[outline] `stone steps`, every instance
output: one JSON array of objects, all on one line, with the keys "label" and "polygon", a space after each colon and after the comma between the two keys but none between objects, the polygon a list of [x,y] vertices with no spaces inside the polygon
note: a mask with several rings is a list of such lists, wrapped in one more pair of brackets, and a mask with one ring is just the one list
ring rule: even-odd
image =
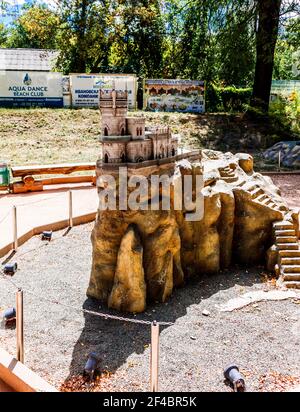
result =
[{"label": "stone steps", "polygon": [[290,288],[296,289],[300,289],[300,282],[298,281],[285,281],[284,284],[285,287]]},{"label": "stone steps", "polygon": [[236,186],[241,188],[245,185],[246,181],[244,180],[243,180],[236,185]]},{"label": "stone steps", "polygon": [[259,195],[262,195],[267,196],[264,192],[259,186],[258,188],[257,188],[250,192],[252,199],[254,199],[258,200],[257,197],[258,199]]},{"label": "stone steps", "polygon": [[299,246],[298,243],[280,243],[276,244],[276,245],[279,251],[280,250],[298,250]]},{"label": "stone steps", "polygon": [[283,250],[279,250],[279,255],[281,258],[286,257],[291,257],[296,258],[300,257],[300,250],[298,249],[294,250],[290,250],[284,249]]},{"label": "stone steps", "polygon": [[300,265],[282,265],[281,268],[281,272],[285,274],[290,273],[296,273],[300,274]]},{"label": "stone steps", "polygon": [[297,243],[298,241],[297,237],[295,236],[276,236],[276,243]]},{"label": "stone steps", "polygon": [[296,233],[294,229],[290,229],[292,230],[275,230],[275,236],[296,236]]},{"label": "stone steps", "polygon": [[276,230],[283,230],[290,229],[294,229],[294,227],[293,223],[292,223],[288,221],[279,221],[281,222],[276,222],[273,224],[273,228]]},{"label": "stone steps", "polygon": [[299,252],[299,257],[280,257],[280,263],[282,266],[287,265],[300,265],[300,254]]},{"label": "stone steps", "polygon": [[266,199],[267,198],[269,197],[264,193],[260,195],[256,198],[254,199],[258,202],[260,202]]},{"label": "stone steps", "polygon": [[276,266],[276,272],[279,277],[278,284],[290,288],[300,289],[300,250],[299,241],[296,235],[295,227],[293,223],[288,221],[273,222],[273,232],[275,235],[275,242],[278,252],[278,263]]},{"label": "stone steps", "polygon": [[235,177],[222,177],[222,178],[225,182],[230,183],[237,182],[239,178],[234,176]]},{"label": "stone steps", "polygon": [[300,273],[294,273],[290,272],[292,273],[283,273],[282,275],[282,279],[284,282],[289,281],[300,282]]}]

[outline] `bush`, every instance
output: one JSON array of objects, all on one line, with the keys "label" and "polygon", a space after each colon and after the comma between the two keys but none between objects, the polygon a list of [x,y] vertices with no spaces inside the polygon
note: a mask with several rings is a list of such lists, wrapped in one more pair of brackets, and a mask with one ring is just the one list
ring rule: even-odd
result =
[{"label": "bush", "polygon": [[271,102],[269,112],[270,116],[272,117],[287,128],[296,133],[300,133],[300,96],[298,92],[293,92],[289,97],[278,96],[275,101]]},{"label": "bush", "polygon": [[233,86],[223,87],[212,84],[208,84],[206,91],[206,112],[224,112],[241,111],[249,104],[252,92],[252,88],[237,88]]}]

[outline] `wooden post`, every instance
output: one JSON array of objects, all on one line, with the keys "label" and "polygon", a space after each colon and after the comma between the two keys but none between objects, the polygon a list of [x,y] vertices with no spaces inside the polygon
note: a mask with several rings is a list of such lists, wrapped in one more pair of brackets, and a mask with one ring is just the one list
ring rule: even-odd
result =
[{"label": "wooden post", "polygon": [[278,155],[278,161],[279,171],[281,168],[281,150],[279,150]]},{"label": "wooden post", "polygon": [[159,324],[155,321],[154,321],[151,326],[151,345],[150,366],[150,391],[153,392],[158,392],[158,382],[159,360]]},{"label": "wooden post", "polygon": [[17,224],[17,207],[15,206],[13,206],[13,222],[14,244],[14,251],[17,251],[18,247],[18,241]]},{"label": "wooden post", "polygon": [[72,228],[73,226],[73,199],[72,192],[70,189],[69,194],[69,227]]},{"label": "wooden post", "polygon": [[24,363],[24,331],[23,310],[23,290],[19,289],[16,294],[16,318],[17,340],[17,360],[22,363]]}]

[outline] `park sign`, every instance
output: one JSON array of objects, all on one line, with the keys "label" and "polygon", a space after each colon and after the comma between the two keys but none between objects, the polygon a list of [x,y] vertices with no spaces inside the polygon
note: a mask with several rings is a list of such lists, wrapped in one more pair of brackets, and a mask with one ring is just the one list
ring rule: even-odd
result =
[{"label": "park sign", "polygon": [[29,71],[0,71],[0,106],[5,107],[63,107],[62,78],[62,73]]},{"label": "park sign", "polygon": [[166,79],[146,79],[144,82],[144,108],[151,111],[180,112],[203,113],[205,110],[205,82],[196,80]]},{"label": "park sign", "polygon": [[137,84],[137,78],[135,75],[117,74],[70,74],[70,81],[72,100],[72,107],[98,107],[99,103],[99,93],[100,89],[106,89],[110,90],[114,88],[117,90],[128,91],[128,106],[131,110],[136,108]]}]

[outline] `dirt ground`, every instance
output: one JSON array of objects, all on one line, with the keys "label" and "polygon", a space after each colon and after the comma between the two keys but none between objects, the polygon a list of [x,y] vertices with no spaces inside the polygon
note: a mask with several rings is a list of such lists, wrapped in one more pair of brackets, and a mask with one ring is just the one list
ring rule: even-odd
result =
[{"label": "dirt ground", "polygon": [[[99,156],[100,149],[99,142],[101,121],[99,111],[91,109],[68,110],[64,109],[40,109],[0,109],[0,160],[6,161],[12,166],[30,164],[45,164],[71,162],[94,162]],[[262,155],[262,148],[271,146],[282,138],[264,124],[258,124],[248,119],[244,119],[242,114],[218,113],[209,113],[201,115],[174,113],[163,113],[137,112],[138,116],[143,113],[146,118],[146,125],[162,124],[170,127],[173,133],[181,134],[181,145],[192,148],[206,148],[225,151],[244,151],[251,152],[255,158],[258,169],[266,167],[272,171],[277,165],[266,165]]]},{"label": "dirt ground", "polygon": [[280,187],[283,198],[286,200],[290,207],[300,208],[300,174],[292,175],[287,174],[285,175],[272,175],[270,176],[276,186]]},{"label": "dirt ground", "polygon": [[[93,224],[73,228],[70,233],[57,232],[50,244],[42,243],[39,237],[33,238],[19,249],[13,259],[18,262],[19,270],[12,280],[24,288],[25,310],[25,356],[26,364],[58,388],[65,391],[149,391],[149,360],[150,326],[100,318],[81,312],[81,308],[120,315],[114,311],[109,311],[97,301],[87,299],[85,293],[88,285],[91,263],[91,248],[90,235]],[[265,273],[264,268],[246,268],[236,266],[215,276],[190,279],[184,288],[176,290],[166,304],[151,304],[144,314],[129,317],[133,319],[155,320],[175,323],[173,326],[161,327],[159,389],[166,392],[179,391],[229,391],[233,390],[224,382],[223,369],[231,362],[237,363],[246,380],[248,391],[285,391],[300,384],[299,362],[300,328],[300,299],[255,303],[233,312],[220,312],[219,306],[250,291],[275,289],[275,280]],[[81,376],[88,354],[94,350],[100,358],[99,373],[95,382],[90,383]],[[299,176],[285,177],[280,184],[284,196],[291,202],[298,203]],[[10,283],[0,278],[0,311],[15,304],[15,289]],[[15,354],[15,328],[7,329],[2,323],[0,330],[0,346]],[[62,304],[44,302],[43,297]],[[278,183],[282,177],[273,176],[273,180]],[[209,316],[202,315],[204,310],[209,311]]]}]

